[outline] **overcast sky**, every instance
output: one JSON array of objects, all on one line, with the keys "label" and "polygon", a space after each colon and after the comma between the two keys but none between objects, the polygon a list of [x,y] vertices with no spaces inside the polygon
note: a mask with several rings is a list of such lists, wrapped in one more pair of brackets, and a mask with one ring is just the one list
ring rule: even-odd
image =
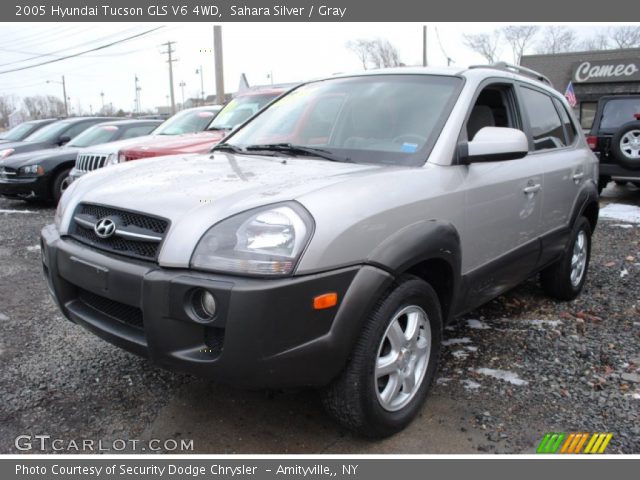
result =
[{"label": "overcast sky", "polygon": [[[134,74],[138,76],[141,88],[141,105],[145,110],[166,104],[169,91],[168,68],[161,44],[169,40],[176,42],[174,72],[176,102],[182,102],[182,91],[178,84],[184,80],[184,98],[199,96],[201,77],[194,72],[202,65],[204,73],[204,89],[207,94],[215,93],[213,58],[213,25],[208,23],[170,24],[149,35],[102,50],[51,64],[11,73],[2,72],[50,60],[92,48],[148,30],[161,24],[117,23],[45,23],[33,24],[3,23],[0,33],[0,94],[14,94],[21,97],[37,94],[51,94],[62,97],[60,79],[64,74],[72,111],[77,113],[79,106],[87,113],[91,105],[94,112],[101,107],[101,91],[106,103],[112,102],[115,108],[132,109],[135,103]],[[385,38],[398,48],[402,61],[409,65],[422,64],[422,23],[229,23],[222,25],[225,86],[228,93],[237,90],[241,73],[245,73],[251,85],[270,83],[270,73],[276,83],[300,81],[339,72],[357,71],[361,67],[358,58],[344,46],[347,41],[359,38]],[[428,25],[428,60],[430,65],[441,66],[447,63],[445,53],[459,66],[483,62],[482,58],[465,47],[462,42],[462,33],[489,32],[500,24],[484,24],[442,23]],[[591,26],[573,26],[579,37],[585,37],[597,27]],[[505,47],[503,51],[504,60],[513,61],[509,49]]]}]

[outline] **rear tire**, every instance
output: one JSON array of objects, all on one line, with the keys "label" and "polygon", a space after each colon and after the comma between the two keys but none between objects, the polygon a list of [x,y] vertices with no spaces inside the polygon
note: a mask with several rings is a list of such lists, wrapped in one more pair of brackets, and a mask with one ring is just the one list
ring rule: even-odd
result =
[{"label": "rear tire", "polygon": [[52,185],[52,196],[54,204],[58,203],[64,191],[68,187],[69,181],[69,174],[71,169],[65,169],[56,174],[53,180]]},{"label": "rear tire", "polygon": [[540,276],[541,286],[546,294],[559,300],[569,301],[575,299],[581,291],[586,280],[591,250],[591,227],[586,217],[580,217],[574,226],[567,246],[562,256],[558,261],[541,272]]},{"label": "rear tire", "polygon": [[374,438],[387,437],[405,428],[419,412],[426,398],[436,371],[441,344],[442,316],[438,298],[432,287],[422,280],[413,276],[404,276],[395,288],[383,296],[369,316],[345,369],[323,393],[323,403],[327,411],[343,426],[363,436]]}]

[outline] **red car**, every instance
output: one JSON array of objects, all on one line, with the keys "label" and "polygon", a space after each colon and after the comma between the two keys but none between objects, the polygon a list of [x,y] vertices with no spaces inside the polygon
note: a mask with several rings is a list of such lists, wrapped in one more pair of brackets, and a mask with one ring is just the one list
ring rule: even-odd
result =
[{"label": "red car", "polygon": [[222,108],[205,130],[197,132],[163,138],[155,137],[150,138],[143,143],[136,144],[120,151],[119,156],[120,162],[160,156],[190,153],[207,153],[212,147],[218,143],[235,127],[245,121],[273,100],[287,91],[291,87],[274,87],[269,89],[250,90],[240,93]]}]

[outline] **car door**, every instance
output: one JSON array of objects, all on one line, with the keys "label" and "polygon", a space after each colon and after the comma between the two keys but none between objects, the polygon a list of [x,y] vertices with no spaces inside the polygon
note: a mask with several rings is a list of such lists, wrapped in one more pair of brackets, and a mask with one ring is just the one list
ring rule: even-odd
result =
[{"label": "car door", "polygon": [[[540,250],[539,246],[540,222],[542,207],[540,195],[543,181],[541,165],[530,154],[521,159],[474,163],[462,167],[466,193],[464,234],[462,239],[463,255],[463,271],[472,307],[478,305],[511,287],[530,275],[537,263]],[[500,83],[491,83],[482,87],[468,116],[462,135],[471,140],[482,127],[491,126],[524,129],[521,110],[514,84],[501,79]]]},{"label": "car door", "polygon": [[519,89],[525,113],[525,121],[528,125],[532,150],[530,156],[542,167],[544,188],[542,195],[541,237],[547,237],[568,227],[572,210],[579,190],[585,179],[584,151],[575,148],[577,141],[577,131],[565,107],[559,101],[543,90],[527,85],[521,85]]}]

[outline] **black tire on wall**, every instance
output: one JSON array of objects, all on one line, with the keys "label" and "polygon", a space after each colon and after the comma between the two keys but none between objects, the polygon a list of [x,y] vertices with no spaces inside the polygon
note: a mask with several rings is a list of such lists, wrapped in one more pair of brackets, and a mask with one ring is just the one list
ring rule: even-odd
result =
[{"label": "black tire on wall", "polygon": [[616,162],[625,167],[631,169],[640,169],[640,121],[634,121],[623,125],[612,138],[611,143],[611,151]]}]

